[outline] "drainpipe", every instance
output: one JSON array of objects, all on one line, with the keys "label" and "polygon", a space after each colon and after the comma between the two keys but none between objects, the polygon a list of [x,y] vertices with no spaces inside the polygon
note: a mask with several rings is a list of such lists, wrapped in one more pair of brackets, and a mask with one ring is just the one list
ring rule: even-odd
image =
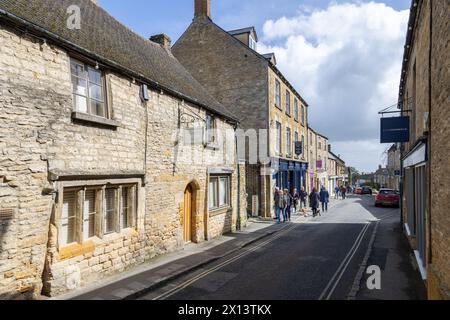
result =
[{"label": "drainpipe", "polygon": [[429,58],[428,73],[429,97],[428,106],[429,110],[428,119],[428,156],[427,162],[428,162],[428,221],[428,230],[429,228],[428,236],[428,240],[429,244],[428,249],[428,263],[431,264],[432,262],[432,242],[431,215],[431,179],[432,175],[431,164],[431,137],[432,133],[431,128],[431,115],[432,93],[432,79],[431,75],[432,71],[432,60],[433,28],[433,0],[430,0],[430,13],[429,26],[430,30],[429,47]]},{"label": "drainpipe", "polygon": [[238,148],[238,140],[236,132],[237,126],[235,128],[235,151],[236,149],[235,156],[235,162],[237,166],[237,224],[236,228],[237,230],[241,230],[242,229],[241,224],[241,193],[240,195],[241,187],[241,181],[240,183],[241,178]]}]

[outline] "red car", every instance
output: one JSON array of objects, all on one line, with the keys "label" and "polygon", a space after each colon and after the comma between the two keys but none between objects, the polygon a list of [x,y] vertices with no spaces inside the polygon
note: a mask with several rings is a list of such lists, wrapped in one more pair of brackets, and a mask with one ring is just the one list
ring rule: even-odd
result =
[{"label": "red car", "polygon": [[399,207],[400,205],[400,196],[398,191],[390,189],[381,189],[376,197],[375,201],[375,205],[376,207],[381,206],[392,206]]}]

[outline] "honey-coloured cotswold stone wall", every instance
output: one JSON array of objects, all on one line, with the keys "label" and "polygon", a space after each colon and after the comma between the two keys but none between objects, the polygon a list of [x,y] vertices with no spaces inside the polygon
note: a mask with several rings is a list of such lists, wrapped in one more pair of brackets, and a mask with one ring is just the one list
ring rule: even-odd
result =
[{"label": "honey-coloured cotswold stone wall", "polygon": [[[206,148],[202,144],[193,146],[180,143],[177,134],[181,127],[179,114],[185,112],[196,116],[195,125],[201,126],[206,116],[206,111],[163,92],[150,90],[150,100],[144,104],[140,98],[140,84],[112,70],[104,69],[111,97],[112,117],[117,123],[117,128],[72,119],[73,103],[69,53],[54,44],[41,41],[0,25],[0,143],[0,298],[37,298],[42,294],[53,296],[82,287],[110,275],[122,272],[154,257],[183,247],[181,211],[184,191],[189,184],[196,186],[196,210],[193,214],[193,242],[200,242],[236,229],[238,208],[237,197],[237,169],[233,144],[223,143],[216,148]],[[84,180],[133,179],[137,187],[136,227],[62,248],[58,244],[58,224],[57,207],[62,185],[69,179]],[[224,214],[210,217],[207,204],[208,171],[212,169],[227,169],[231,175],[231,208]],[[219,129],[233,132],[234,125],[217,116],[216,124]],[[246,203],[244,195],[241,199],[241,225],[246,225]],[[193,154],[194,162],[185,162],[188,154]],[[241,192],[245,190],[245,181],[241,178]],[[245,170],[241,167],[241,174],[245,175]]]}]

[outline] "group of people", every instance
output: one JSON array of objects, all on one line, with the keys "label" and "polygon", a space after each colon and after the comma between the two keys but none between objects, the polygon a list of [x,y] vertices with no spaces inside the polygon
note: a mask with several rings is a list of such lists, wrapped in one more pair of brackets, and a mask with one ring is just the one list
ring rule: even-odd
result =
[{"label": "group of people", "polygon": [[346,187],[342,185],[343,186],[336,186],[334,192],[335,190],[335,199],[339,199],[341,196],[343,200],[347,198],[346,197],[347,193],[351,193],[352,192],[352,188],[349,186],[350,187]]},{"label": "group of people", "polygon": [[308,195],[303,186],[299,192],[295,188],[292,193],[287,189],[282,190],[276,187],[274,191],[274,200],[276,217],[277,223],[281,223],[281,217],[283,217],[283,222],[291,221],[291,215],[294,210],[294,214],[307,207],[307,198],[309,198],[309,204],[312,210],[313,218],[320,214],[320,203],[322,206],[322,212],[328,211],[328,205],[330,197],[329,193],[323,186],[319,193],[315,187],[309,195]]}]

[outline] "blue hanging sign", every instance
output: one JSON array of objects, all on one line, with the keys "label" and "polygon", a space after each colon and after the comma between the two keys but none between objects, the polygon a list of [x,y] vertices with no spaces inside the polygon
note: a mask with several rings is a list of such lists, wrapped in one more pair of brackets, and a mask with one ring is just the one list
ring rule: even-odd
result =
[{"label": "blue hanging sign", "polygon": [[409,142],[410,138],[410,117],[406,116],[407,117],[397,117],[381,118],[381,143],[400,143]]}]

